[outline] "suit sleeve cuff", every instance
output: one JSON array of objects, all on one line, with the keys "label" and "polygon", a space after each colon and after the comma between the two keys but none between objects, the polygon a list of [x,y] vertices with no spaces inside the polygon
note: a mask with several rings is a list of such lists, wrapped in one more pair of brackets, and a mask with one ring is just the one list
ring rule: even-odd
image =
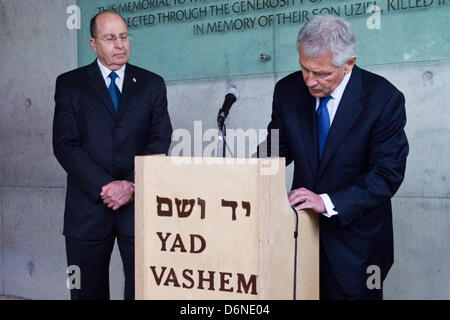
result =
[{"label": "suit sleeve cuff", "polygon": [[327,212],[321,214],[329,218],[333,216],[338,214],[337,210],[336,212],[334,206],[328,194],[320,194],[319,196],[321,197],[325,205]]}]

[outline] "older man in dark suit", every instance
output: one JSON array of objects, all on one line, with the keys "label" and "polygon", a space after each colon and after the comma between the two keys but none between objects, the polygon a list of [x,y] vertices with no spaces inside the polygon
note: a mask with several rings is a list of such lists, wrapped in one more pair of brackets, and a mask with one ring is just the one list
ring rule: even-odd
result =
[{"label": "older man in dark suit", "polygon": [[121,16],[111,12],[103,12],[91,19],[91,44],[98,57],[92,64],[69,72],[59,76],[56,82],[53,134],[54,155],[68,174],[64,226],[68,264],[79,266],[81,273],[81,288],[71,289],[71,299],[109,299],[109,266],[111,254],[116,238],[122,259],[125,276],[125,299],[134,299],[134,159],[135,155],[166,154],[170,144],[172,129],[168,113],[165,83],[160,76],[129,64],[130,44],[126,23]]},{"label": "older man in dark suit", "polygon": [[[301,71],[290,74],[277,83],[274,92],[272,118],[268,128],[270,132],[275,129],[279,131],[279,155],[287,158],[287,163],[294,161],[294,173],[292,189],[288,196],[290,204],[299,209],[309,209],[320,214],[320,299],[382,299],[382,284],[393,262],[393,237],[391,199],[401,185],[404,175],[408,150],[408,143],[404,131],[406,120],[403,94],[384,78],[357,67],[354,53],[355,35],[349,24],[341,18],[330,16],[316,16],[300,30],[297,42]],[[268,153],[274,155],[273,144],[269,136],[267,141]]]}]

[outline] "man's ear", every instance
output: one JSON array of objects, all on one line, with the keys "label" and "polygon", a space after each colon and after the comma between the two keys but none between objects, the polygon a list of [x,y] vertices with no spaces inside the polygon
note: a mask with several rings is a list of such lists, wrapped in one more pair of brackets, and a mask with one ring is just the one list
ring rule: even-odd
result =
[{"label": "man's ear", "polygon": [[346,63],[344,67],[344,70],[345,74],[348,74],[353,68],[356,62],[356,56],[352,56]]},{"label": "man's ear", "polygon": [[92,47],[94,51],[95,53],[96,51],[96,45],[95,40],[94,38],[90,38],[90,44]]}]

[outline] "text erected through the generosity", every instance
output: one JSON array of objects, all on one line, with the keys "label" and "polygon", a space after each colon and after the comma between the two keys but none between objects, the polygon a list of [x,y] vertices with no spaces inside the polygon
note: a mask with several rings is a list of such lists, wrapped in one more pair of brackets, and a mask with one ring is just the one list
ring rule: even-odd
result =
[{"label": "text erected through the generosity", "polygon": [[266,28],[281,25],[305,23],[317,15],[329,14],[346,17],[402,12],[406,10],[418,10],[439,6],[443,8],[450,4],[450,0],[386,0],[370,1],[352,0],[339,2],[335,1],[309,0],[251,0],[239,1],[233,0],[229,1],[225,0],[138,0],[134,1],[124,1],[106,5],[97,6],[98,13],[106,10],[116,12],[124,16],[129,29],[177,23],[191,22],[190,28],[195,36],[217,33],[225,33],[235,31],[244,31],[259,28]]}]

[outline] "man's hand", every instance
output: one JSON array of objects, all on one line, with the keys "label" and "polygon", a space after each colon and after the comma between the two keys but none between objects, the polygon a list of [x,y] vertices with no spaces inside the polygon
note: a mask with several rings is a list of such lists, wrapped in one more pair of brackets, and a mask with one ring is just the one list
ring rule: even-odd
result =
[{"label": "man's hand", "polygon": [[134,197],[134,185],[128,181],[123,180],[119,181],[114,181],[102,187],[101,197],[106,205],[113,210],[116,211],[121,207],[133,201]]},{"label": "man's hand", "polygon": [[288,198],[290,205],[295,207],[298,210],[310,209],[317,213],[323,213],[327,212],[324,202],[320,196],[305,188],[293,189],[289,194]]}]

